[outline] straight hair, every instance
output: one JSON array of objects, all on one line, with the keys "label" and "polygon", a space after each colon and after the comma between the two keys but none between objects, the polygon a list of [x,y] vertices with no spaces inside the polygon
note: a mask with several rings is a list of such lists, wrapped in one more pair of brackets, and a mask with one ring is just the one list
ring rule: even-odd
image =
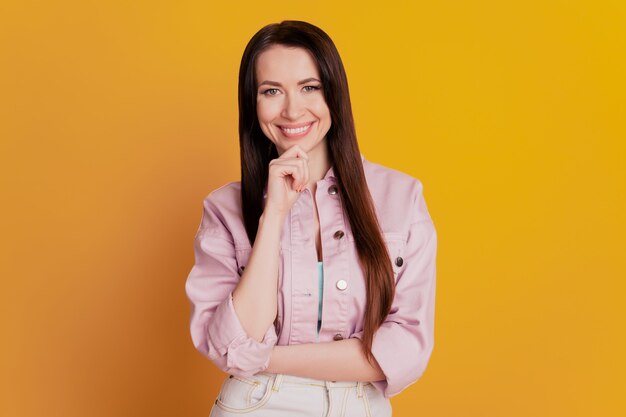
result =
[{"label": "straight hair", "polygon": [[256,101],[257,95],[256,60],[263,51],[274,45],[303,48],[313,55],[320,74],[324,98],[329,109],[332,123],[326,137],[329,159],[337,181],[343,211],[351,226],[360,265],[364,273],[367,295],[362,342],[365,355],[371,364],[374,358],[371,350],[374,334],[382,324],[389,313],[395,294],[395,282],[390,258],[382,234],[371,195],[367,185],[356,136],[347,79],[341,58],[331,38],[319,28],[307,22],[292,20],[284,21],[264,26],[251,38],[244,51],[240,65],[238,91],[240,155],[241,161],[241,196],[244,224],[251,246],[255,240],[260,218],[263,212],[263,195],[268,176],[270,161],[279,157],[276,148],[261,130],[257,116]]}]

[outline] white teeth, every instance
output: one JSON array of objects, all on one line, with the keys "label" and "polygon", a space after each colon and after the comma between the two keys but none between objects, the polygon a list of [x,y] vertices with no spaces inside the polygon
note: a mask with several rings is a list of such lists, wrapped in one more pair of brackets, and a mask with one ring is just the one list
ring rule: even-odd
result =
[{"label": "white teeth", "polygon": [[287,133],[291,134],[295,134],[303,132],[307,130],[310,126],[310,124],[299,128],[289,129],[291,128],[285,128],[281,127],[282,130]]}]

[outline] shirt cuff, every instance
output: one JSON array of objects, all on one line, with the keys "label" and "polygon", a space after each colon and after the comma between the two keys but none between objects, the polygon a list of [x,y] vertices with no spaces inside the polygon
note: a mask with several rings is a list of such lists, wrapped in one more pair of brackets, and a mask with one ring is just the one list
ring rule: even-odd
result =
[{"label": "shirt cuff", "polygon": [[[390,398],[398,394],[418,380],[424,372],[432,352],[432,342],[425,350],[422,343],[407,334],[408,337],[398,336],[398,332],[407,333],[408,331],[396,323],[383,323],[374,336],[371,350],[373,355],[385,376],[385,380],[371,381],[372,385],[382,393],[385,398]],[[362,340],[363,331],[359,331],[350,337]],[[402,358],[412,358],[407,361]]]},{"label": "shirt cuff", "polygon": [[226,358],[226,366],[223,370],[234,375],[249,377],[268,368],[273,348],[278,338],[273,324],[269,326],[261,342],[249,337],[245,331],[234,309],[231,290],[226,300],[219,305],[207,326],[207,339],[209,356],[211,359]]}]

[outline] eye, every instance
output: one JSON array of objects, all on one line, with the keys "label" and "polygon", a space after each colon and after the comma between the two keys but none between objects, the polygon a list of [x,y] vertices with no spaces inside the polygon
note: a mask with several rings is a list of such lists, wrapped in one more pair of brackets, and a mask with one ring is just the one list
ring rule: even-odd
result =
[{"label": "eye", "polygon": [[276,94],[278,93],[278,89],[274,88],[270,88],[265,90],[260,94],[271,96],[277,95]]},{"label": "eye", "polygon": [[320,88],[320,86],[309,85],[304,87],[305,91],[310,92],[321,89]]}]

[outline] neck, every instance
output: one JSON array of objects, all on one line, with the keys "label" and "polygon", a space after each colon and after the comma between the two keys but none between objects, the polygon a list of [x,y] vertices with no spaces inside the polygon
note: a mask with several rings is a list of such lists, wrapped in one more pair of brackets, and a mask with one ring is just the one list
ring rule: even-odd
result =
[{"label": "neck", "polygon": [[325,140],[321,142],[307,154],[309,157],[309,180],[306,186],[313,192],[315,192],[316,183],[323,178],[331,167],[329,159],[326,141]]}]

